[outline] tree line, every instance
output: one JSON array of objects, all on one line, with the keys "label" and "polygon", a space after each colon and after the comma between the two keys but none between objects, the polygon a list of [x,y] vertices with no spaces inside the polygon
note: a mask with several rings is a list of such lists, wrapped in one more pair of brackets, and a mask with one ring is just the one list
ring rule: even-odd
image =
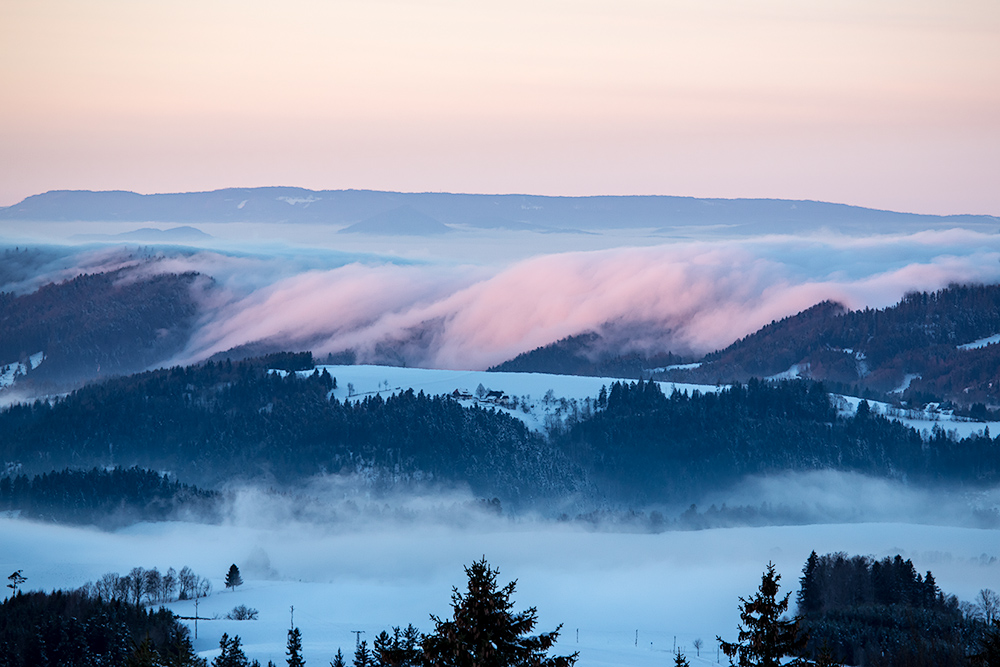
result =
[{"label": "tree line", "polygon": [[543,439],[507,413],[475,406],[466,408],[450,398],[410,390],[385,398],[378,395],[340,401],[330,394],[337,380],[323,370],[307,374],[270,372],[266,359],[234,363],[229,361],[153,371],[84,387],[62,398],[12,406],[0,411],[0,455],[35,472],[67,466],[131,466],[172,471],[180,477],[209,487],[223,480],[267,478],[289,483],[318,473],[374,472],[375,488],[430,481],[467,482],[478,496],[499,497],[513,504],[536,495],[562,493],[571,489],[566,460]]},{"label": "tree line", "polygon": [[[748,475],[831,469],[884,477],[901,477],[927,484],[945,482],[986,485],[1000,481],[1000,444],[986,432],[959,439],[938,427],[926,435],[875,412],[863,401],[855,415],[839,414],[823,384],[804,380],[773,382],[754,380],[708,392],[663,392],[655,381],[615,382],[594,401],[595,409],[571,413],[544,435],[530,431],[522,422],[496,407],[466,406],[451,398],[407,390],[385,398],[378,394],[340,401],[331,394],[336,380],[325,371],[274,373],[267,362],[312,369],[309,353],[236,363],[228,361],[148,372],[85,387],[54,401],[14,405],[0,411],[0,456],[32,473],[67,466],[132,466],[171,471],[179,477],[206,486],[233,479],[293,482],[321,473],[364,473],[375,491],[431,482],[466,483],[478,497],[496,497],[513,509],[570,493],[637,505],[688,500],[707,490],[727,487]],[[174,497],[193,501],[198,494],[191,490]],[[67,503],[86,502],[71,494]]]},{"label": "tree line", "polygon": [[221,496],[218,492],[202,489],[173,480],[166,475],[136,467],[128,468],[117,467],[110,470],[94,468],[87,470],[63,469],[29,477],[25,474],[9,475],[0,478],[0,511],[16,511],[27,518],[78,524],[91,524],[106,528],[112,528],[136,521],[161,521],[186,513],[210,520],[215,516]]}]

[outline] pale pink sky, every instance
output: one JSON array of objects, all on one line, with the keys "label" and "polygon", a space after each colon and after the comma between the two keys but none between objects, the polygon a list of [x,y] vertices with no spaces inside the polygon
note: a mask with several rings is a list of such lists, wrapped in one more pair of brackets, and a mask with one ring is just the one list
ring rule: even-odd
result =
[{"label": "pale pink sky", "polygon": [[555,194],[670,194],[698,196],[807,198],[918,212],[1000,214],[1000,5],[996,0],[511,0],[489,3],[473,0],[295,0],[279,3],[251,0],[8,0],[0,4],[0,206],[49,189],[124,189],[146,192],[202,190],[231,186],[298,185],[305,187]]}]

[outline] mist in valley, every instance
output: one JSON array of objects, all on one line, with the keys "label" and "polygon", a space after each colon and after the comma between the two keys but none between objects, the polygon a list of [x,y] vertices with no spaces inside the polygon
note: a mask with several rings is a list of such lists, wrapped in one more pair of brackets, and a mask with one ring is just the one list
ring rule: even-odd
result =
[{"label": "mist in valley", "polygon": [[[690,655],[695,638],[703,638],[714,662],[714,636],[732,637],[739,620],[737,599],[754,591],[764,565],[774,561],[782,578],[782,591],[796,591],[802,566],[811,551],[911,558],[919,571],[932,570],[942,590],[970,601],[981,588],[995,586],[1000,570],[995,530],[971,527],[964,502],[996,505],[996,490],[973,497],[957,492],[942,494],[848,475],[822,474],[752,480],[725,497],[734,505],[742,501],[812,508],[810,525],[653,530],[633,525],[560,520],[531,514],[500,512],[459,489],[408,494],[366,494],[363,479],[318,478],[294,491],[244,487],[226,490],[226,508],[217,522],[179,521],[140,523],[112,531],[52,525],[10,518],[0,519],[1,568],[23,569],[31,589],[75,588],[110,571],[188,566],[213,582],[213,593],[200,601],[198,650],[212,656],[222,632],[241,635],[250,658],[281,660],[290,609],[303,634],[306,659],[324,665],[338,649],[353,650],[355,629],[369,640],[381,630],[409,623],[428,631],[428,614],[448,615],[451,587],[464,585],[463,566],[485,556],[506,581],[517,579],[516,609],[538,606],[541,631],[563,624],[560,652],[581,651],[580,665],[663,663],[675,640]],[[222,618],[240,603],[260,611],[259,620],[239,622]],[[239,567],[245,583],[233,591],[222,584],[231,563]],[[194,616],[194,603],[190,600],[167,605],[181,616]]]}]

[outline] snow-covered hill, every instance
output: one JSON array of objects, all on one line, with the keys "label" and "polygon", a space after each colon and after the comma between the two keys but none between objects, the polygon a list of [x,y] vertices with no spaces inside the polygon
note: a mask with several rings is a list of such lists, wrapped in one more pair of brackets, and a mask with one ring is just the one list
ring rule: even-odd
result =
[{"label": "snow-covered hill", "polygon": [[[318,366],[320,370],[326,369],[338,382],[333,394],[338,400],[355,400],[376,394],[385,396],[410,389],[430,395],[460,394],[459,402],[468,407],[475,404],[509,413],[534,430],[542,432],[553,419],[563,420],[575,410],[580,411],[591,410],[602,388],[608,388],[616,381],[630,382],[625,378],[605,378],[534,373],[518,373],[424,369],[368,365],[352,366]],[[711,392],[718,391],[716,386],[660,382],[660,387],[668,396],[673,390]],[[500,392],[501,396],[488,397],[489,392]],[[475,394],[481,385],[483,389],[482,397]],[[307,375],[313,371],[302,371],[300,375]]]},{"label": "snow-covered hill", "polygon": [[[338,381],[333,394],[338,400],[363,398],[377,393],[386,396],[409,389],[431,395],[453,394],[457,391],[470,397],[459,400],[465,405],[477,404],[503,411],[517,418],[535,431],[543,431],[554,420],[564,420],[575,410],[593,409],[594,402],[603,387],[608,388],[616,381],[633,382],[627,378],[570,376],[535,373],[518,373],[424,369],[369,365],[349,366],[318,366],[326,370]],[[901,410],[885,402],[871,401],[872,410],[923,432],[941,428],[962,438],[989,428],[992,434],[1000,433],[1000,422],[977,422],[956,416],[949,411],[939,411],[933,405],[924,410]],[[664,382],[657,382],[667,396],[675,390],[683,392],[699,391],[703,393],[719,391],[720,386]],[[843,414],[853,414],[862,399],[834,394],[833,400]],[[479,398],[474,395],[481,384],[485,391],[501,392],[507,399],[506,403],[494,398]],[[302,371],[303,376],[313,371]]]}]

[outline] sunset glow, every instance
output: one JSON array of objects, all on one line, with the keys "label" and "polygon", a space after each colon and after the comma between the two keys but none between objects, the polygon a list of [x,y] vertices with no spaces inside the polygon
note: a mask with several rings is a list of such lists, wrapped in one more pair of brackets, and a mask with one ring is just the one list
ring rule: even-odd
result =
[{"label": "sunset glow", "polygon": [[1000,6],[987,0],[906,2],[615,2],[355,2],[146,2],[13,1],[0,6],[5,35],[0,44],[0,206],[50,189],[126,189],[144,192],[206,190],[220,187],[283,184],[309,187],[557,194],[676,194],[697,196],[807,198],[927,213],[1000,213],[997,156],[1000,152]]}]

